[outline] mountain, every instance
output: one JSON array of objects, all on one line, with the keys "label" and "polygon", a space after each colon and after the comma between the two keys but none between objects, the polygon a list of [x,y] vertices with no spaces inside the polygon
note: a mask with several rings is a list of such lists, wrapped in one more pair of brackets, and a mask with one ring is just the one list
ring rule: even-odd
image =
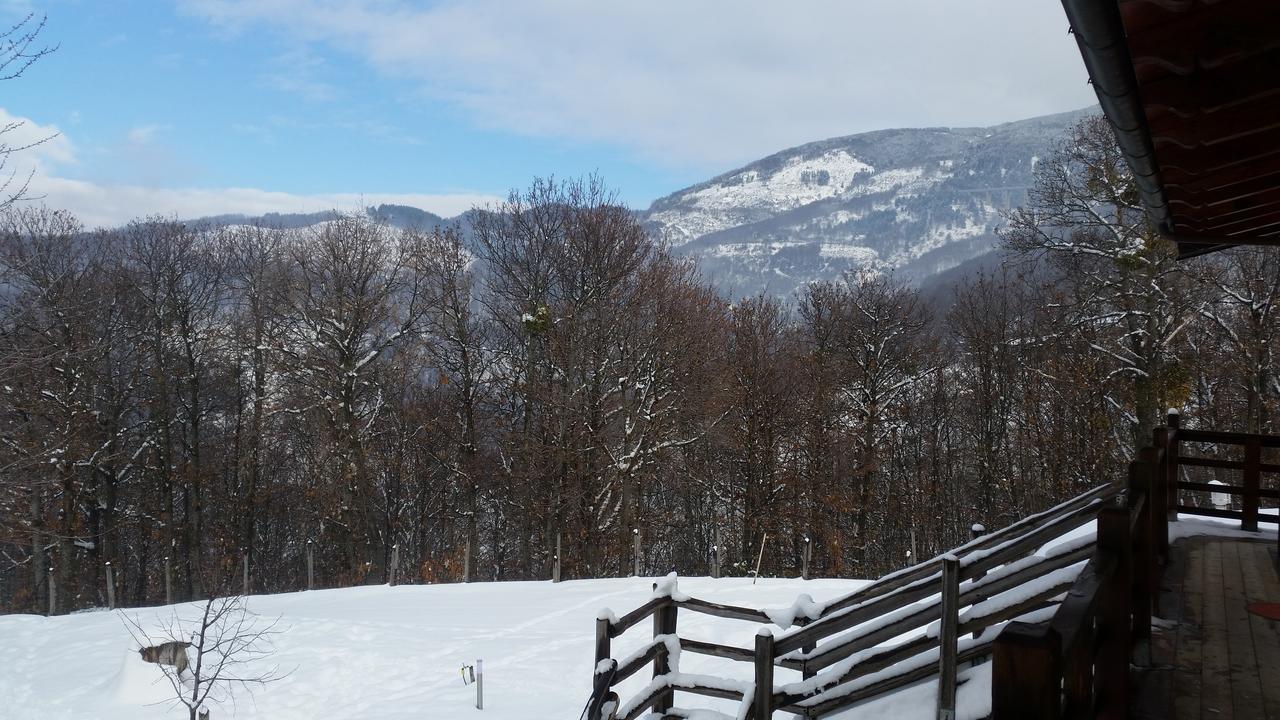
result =
[{"label": "mountain", "polygon": [[815,142],[783,151],[655,201],[640,217],[652,233],[669,241],[675,252],[696,257],[704,272],[726,293],[738,296],[762,291],[785,296],[807,282],[862,268],[889,270],[915,284],[992,251],[1002,212],[1023,204],[1036,162],[1049,154],[1075,121],[1092,111],[1087,109],[980,128],[938,128],[882,130]]},{"label": "mountain", "polygon": [[[252,216],[234,213],[203,217],[191,222],[217,227],[232,225],[253,224],[276,229],[291,229],[309,227],[332,219],[335,211],[323,211],[310,213],[279,213],[273,212],[258,216]],[[365,208],[365,213],[372,218],[397,228],[430,230],[435,227],[449,224],[449,220],[435,214],[410,206],[385,204]]]}]

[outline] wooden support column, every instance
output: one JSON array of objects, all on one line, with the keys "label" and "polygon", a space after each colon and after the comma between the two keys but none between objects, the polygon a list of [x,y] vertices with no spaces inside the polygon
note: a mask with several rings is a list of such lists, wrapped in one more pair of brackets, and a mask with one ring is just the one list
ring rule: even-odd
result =
[{"label": "wooden support column", "polygon": [[1178,484],[1180,478],[1179,445],[1178,431],[1180,427],[1180,414],[1171,409],[1167,417],[1167,425],[1169,434],[1166,458],[1166,469],[1167,473],[1166,484],[1167,497],[1166,506],[1168,522],[1177,522],[1177,508],[1179,495]]},{"label": "wooden support column", "polygon": [[1248,438],[1245,442],[1245,452],[1243,474],[1242,530],[1253,532],[1258,532],[1258,519],[1260,500],[1260,473],[1261,451],[1260,439],[1255,435]]},{"label": "wooden support column", "polygon": [[992,720],[1022,720],[1035,717],[1040,720],[1058,720],[1061,716],[1061,657],[1056,633],[1044,626],[1015,621],[1008,624],[997,638],[993,648],[992,691]]},{"label": "wooden support column", "polygon": [[[1133,618],[1133,640],[1149,638],[1152,609],[1151,577],[1153,562],[1151,547],[1150,516],[1151,504],[1148,497],[1139,514],[1132,537],[1133,581],[1131,585],[1131,610]],[[1149,492],[1152,468],[1148,463],[1139,460],[1129,463],[1129,511]]]},{"label": "wooden support column", "polygon": [[1129,666],[1131,658],[1131,619],[1132,545],[1130,539],[1128,510],[1121,508],[1105,508],[1099,513],[1097,539],[1098,551],[1115,559],[1116,564],[1112,573],[1102,584],[1099,591],[1097,631],[1100,647],[1094,662],[1095,683],[1100,716],[1122,718],[1126,716],[1129,699]]},{"label": "wooden support column", "polygon": [[1153,483],[1152,495],[1156,502],[1152,515],[1155,532],[1156,551],[1162,565],[1167,563],[1169,544],[1168,517],[1169,513],[1170,492],[1167,486],[1170,475],[1168,466],[1171,461],[1169,453],[1171,430],[1167,427],[1157,427],[1154,432],[1154,444],[1156,448],[1165,450],[1160,456],[1152,479]]}]

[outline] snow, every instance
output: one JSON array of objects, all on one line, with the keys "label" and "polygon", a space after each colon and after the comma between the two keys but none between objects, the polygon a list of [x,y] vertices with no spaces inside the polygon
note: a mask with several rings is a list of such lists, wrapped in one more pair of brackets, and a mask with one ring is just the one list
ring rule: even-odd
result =
[{"label": "snow", "polygon": [[[613,618],[644,603],[661,577],[580,581],[483,583],[388,587],[380,586],[249,597],[249,609],[268,620],[279,616],[284,633],[274,638],[277,652],[266,666],[277,665],[289,676],[264,688],[235,692],[234,702],[213,707],[213,719],[310,720],[321,718],[407,720],[475,717],[480,720],[577,718],[591,692],[596,617]],[[0,615],[0,716],[7,720],[157,720],[181,714],[165,700],[170,689],[158,665],[142,662],[120,612],[152,628],[177,611],[185,617],[198,611],[194,604],[171,607],[86,612],[53,618],[28,615]],[[786,607],[803,593],[826,602],[866,584],[855,580],[823,580],[726,578],[718,579],[682,577],[670,590],[715,602],[751,607]],[[680,611],[679,636],[752,648],[757,624]],[[703,675],[738,684],[751,681],[750,665],[686,652],[678,661],[681,679]],[[644,622],[612,641],[613,658],[624,658],[652,641],[651,624]],[[678,693],[676,705],[738,716],[738,702]],[[474,709],[475,687],[462,684],[459,667],[484,659],[484,711]],[[625,703],[653,680],[647,668],[621,684],[617,691]],[[778,668],[779,683],[799,675]]]}]

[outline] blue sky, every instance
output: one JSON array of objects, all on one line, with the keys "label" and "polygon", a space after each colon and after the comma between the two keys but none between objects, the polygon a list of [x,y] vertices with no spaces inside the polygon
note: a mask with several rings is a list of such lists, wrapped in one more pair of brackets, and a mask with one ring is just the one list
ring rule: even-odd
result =
[{"label": "blue sky", "polygon": [[208,212],[293,210],[376,201],[405,201],[446,215],[496,197],[538,175],[572,176],[597,171],[634,207],[698,181],[797,143],[884,127],[988,124],[1085,106],[1093,100],[1058,2],[1015,0],[860,0],[856,2],[591,2],[584,0],[474,0],[452,3],[418,3],[395,0],[8,0],[0,5],[11,19],[30,11],[49,16],[44,39],[61,47],[18,79],[0,85],[3,114],[28,121],[8,142],[60,133],[25,159],[36,166],[35,188],[51,203],[70,207],[93,225],[154,212],[187,216]]}]

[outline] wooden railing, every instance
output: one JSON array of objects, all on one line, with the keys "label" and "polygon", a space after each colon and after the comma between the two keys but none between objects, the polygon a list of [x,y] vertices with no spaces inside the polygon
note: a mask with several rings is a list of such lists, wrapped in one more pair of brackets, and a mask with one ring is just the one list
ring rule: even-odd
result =
[{"label": "wooden railing", "polygon": [[[620,619],[604,613],[597,621],[597,688],[605,692],[651,665],[653,681],[636,696],[617,706],[616,719],[633,720],[651,709],[662,715],[672,710],[676,691],[738,700],[741,717],[763,720],[780,710],[815,718],[937,675],[939,718],[954,717],[957,668],[966,661],[991,655],[993,718],[1125,717],[1129,696],[1129,667],[1137,648],[1149,641],[1152,616],[1159,611],[1159,582],[1169,549],[1169,524],[1179,512],[1239,519],[1244,530],[1256,530],[1259,521],[1276,523],[1277,517],[1259,512],[1262,499],[1280,499],[1280,492],[1260,487],[1262,473],[1280,473],[1280,465],[1262,462],[1262,448],[1280,448],[1280,437],[1183,429],[1172,413],[1167,426],[1156,429],[1152,443],[1128,467],[1128,483],[1105,485],[933,559],[889,575],[824,606],[812,617],[798,615],[793,628],[771,631],[772,617],[764,611],[662,593]],[[679,638],[676,630],[680,609],[761,625],[752,649]],[[674,672],[668,659],[675,648],[752,664],[753,682],[734,682],[715,677]],[[652,640],[623,661],[611,659],[611,641],[652,616]],[[1201,483],[1182,477],[1188,466],[1242,471],[1241,485]],[[1186,492],[1226,493],[1241,498],[1241,510],[1225,510],[1183,502]],[[1184,451],[1197,444],[1244,447],[1243,461],[1186,455]],[[1096,518],[1096,537],[1065,542],[1039,557],[1041,546]],[[802,680],[778,686],[773,675],[777,666],[801,672]],[[902,636],[909,638],[887,647],[882,644]]]},{"label": "wooden railing", "polygon": [[[1179,513],[1240,519],[1242,530],[1257,531],[1259,519],[1276,523],[1276,517],[1259,514],[1261,498],[1280,499],[1280,493],[1261,488],[1260,473],[1280,473],[1280,465],[1261,463],[1261,449],[1280,447],[1280,436],[1181,429],[1177,413],[1170,413],[1167,426],[1155,429],[1152,446],[1143,448],[1129,467],[1129,480],[1123,508],[1103,508],[1099,514],[1096,551],[1048,623],[1034,624],[1015,622],[1005,627],[994,645],[992,686],[993,718],[1124,718],[1128,713],[1130,664],[1150,637],[1151,619],[1159,610],[1159,580],[1168,557],[1170,521],[1176,521]],[[1202,467],[1243,471],[1242,485],[1211,484],[1185,480],[1183,468]],[[1242,510],[1236,511],[1183,503],[1183,490],[1240,495]],[[1183,455],[1185,445],[1202,443],[1244,447],[1244,461]]]},{"label": "wooden railing", "polygon": [[[603,612],[596,627],[596,687],[600,694],[651,666],[653,682],[617,708],[616,718],[633,720],[651,709],[663,715],[673,708],[676,691],[738,700],[744,715],[761,720],[780,710],[814,718],[938,674],[940,684],[939,707],[941,713],[954,713],[957,666],[963,662],[991,655],[996,626],[1031,613],[1043,614],[1074,583],[1078,568],[1093,552],[1093,540],[1087,537],[1063,543],[1042,556],[1035,555],[1042,546],[1087,523],[1120,492],[1115,486],[1104,486],[996,532],[976,538],[951,552],[885,577],[825,606],[813,618],[797,613],[795,627],[774,634],[768,612],[662,593],[619,619]],[[760,624],[752,649],[679,638],[677,633],[678,613],[681,609]],[[752,683],[673,672],[668,659],[675,646],[684,652],[710,655],[752,664]],[[611,641],[652,616],[653,633],[650,641],[622,661],[611,658]],[[799,671],[803,680],[778,686],[773,677],[776,666]],[[1002,595],[1030,585],[1034,588],[1004,601]],[[882,644],[904,634],[910,638],[887,647]]]}]

